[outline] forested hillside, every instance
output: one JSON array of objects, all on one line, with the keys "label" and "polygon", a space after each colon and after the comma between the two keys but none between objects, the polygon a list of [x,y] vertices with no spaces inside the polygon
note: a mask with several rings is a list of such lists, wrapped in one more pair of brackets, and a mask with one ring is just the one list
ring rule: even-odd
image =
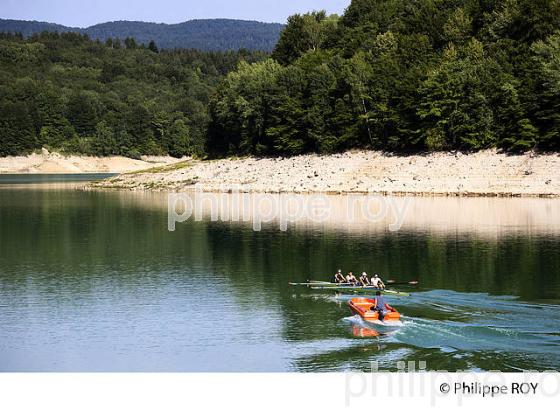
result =
[{"label": "forested hillside", "polygon": [[342,17],[318,12],[291,17],[270,59],[254,64],[243,64],[223,81],[210,103],[211,122],[207,147],[215,153],[291,154],[307,152],[331,152],[357,147],[373,148],[394,151],[459,149],[472,150],[496,146],[512,151],[534,149],[559,150],[560,144],[560,0],[353,0]]},{"label": "forested hillside", "polygon": [[75,33],[43,33],[24,40],[21,36],[0,35],[0,156],[22,154],[44,146],[67,152],[100,155],[114,154],[137,157],[141,154],[170,154],[176,156],[203,153],[208,120],[207,104],[219,81],[241,61],[253,62],[261,60],[267,55],[261,52],[204,52],[193,50],[159,51],[153,42],[148,48],[129,38],[123,42],[110,40],[105,44]]},{"label": "forested hillside", "polygon": [[271,51],[276,44],[283,26],[282,24],[228,19],[214,19],[192,20],[177,24],[162,24],[132,21],[118,21],[99,24],[85,28],[66,27],[61,25],[42,22],[0,19],[0,32],[13,33],[21,33],[25,38],[44,31],[55,32],[72,32],[87,34],[90,38],[105,41],[110,38],[124,39],[128,37],[134,38],[137,42],[147,44],[152,40],[157,43],[160,49],[168,49],[181,48],[217,51],[236,50],[243,48],[251,50]]},{"label": "forested hillside", "polygon": [[151,43],[145,46],[135,39],[95,41],[74,33],[35,35],[27,39],[10,34],[0,37],[0,155],[23,153],[45,145],[71,152],[136,156],[150,153],[230,155],[234,154],[293,155],[308,152],[328,153],[354,148],[379,149],[396,152],[447,150],[475,150],[494,146],[513,152],[535,149],[560,150],[560,0],[353,0],[342,17],[318,12],[291,16],[271,56],[261,52],[205,52],[190,50],[158,51],[159,44]]}]

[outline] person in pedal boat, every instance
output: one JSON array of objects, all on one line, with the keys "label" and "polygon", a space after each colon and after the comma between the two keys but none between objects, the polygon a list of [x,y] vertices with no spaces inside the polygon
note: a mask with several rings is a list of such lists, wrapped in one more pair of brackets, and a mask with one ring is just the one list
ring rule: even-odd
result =
[{"label": "person in pedal boat", "polygon": [[387,303],[385,301],[380,291],[377,291],[376,294],[375,298],[373,300],[374,304],[370,309],[378,312],[379,320],[383,321],[385,316],[389,311],[393,311],[395,309],[392,307]]},{"label": "person in pedal boat", "polygon": [[358,284],[358,281],[356,277],[354,276],[353,272],[349,272],[347,276],[346,277],[346,282],[354,285]]},{"label": "person in pedal boat", "polygon": [[360,277],[360,282],[362,285],[363,286],[369,286],[371,284],[367,276],[367,274],[366,272],[362,272],[362,275]]},{"label": "person in pedal boat", "polygon": [[338,269],[337,273],[335,274],[334,279],[335,283],[346,283],[346,280],[343,274],[341,273],[341,269]]},{"label": "person in pedal boat", "polygon": [[382,280],[381,280],[377,274],[375,274],[373,278],[371,280],[371,285],[379,289],[383,290],[385,289],[385,285]]}]

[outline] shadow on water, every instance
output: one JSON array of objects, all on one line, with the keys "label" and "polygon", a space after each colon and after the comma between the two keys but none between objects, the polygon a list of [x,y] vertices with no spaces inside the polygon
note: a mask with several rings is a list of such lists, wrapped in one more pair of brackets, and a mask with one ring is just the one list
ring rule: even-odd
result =
[{"label": "shadow on water", "polygon": [[[429,370],[483,370],[560,369],[560,232],[545,229],[540,222],[526,231],[520,222],[511,232],[505,223],[497,229],[487,227],[483,235],[469,231],[469,218],[463,218],[460,225],[431,231],[420,201],[413,209],[424,218],[397,232],[380,229],[347,229],[343,223],[321,226],[295,226],[282,233],[275,224],[266,225],[255,233],[250,224],[203,220],[181,223],[173,233],[167,230],[167,197],[151,193],[83,192],[71,190],[9,189],[0,189],[0,371],[326,371],[351,369],[368,370],[375,359],[381,368],[395,370],[398,360],[425,361]],[[336,268],[375,272],[403,281],[419,280],[422,287],[409,297],[388,299],[403,314],[404,328],[385,336],[340,319],[350,316],[345,298],[329,293],[288,287],[288,281],[302,282],[308,279],[328,280]],[[520,207],[522,215],[535,204],[554,213],[558,202],[538,201]],[[493,209],[493,201],[485,199],[479,209]],[[499,212],[515,201],[499,201]],[[428,201],[429,210],[440,202]],[[518,220],[517,213],[505,221]]]},{"label": "shadow on water", "polygon": [[8,188],[13,189],[19,186],[27,188],[44,188],[46,183],[50,185],[54,184],[59,188],[64,188],[66,183],[69,188],[71,183],[83,183],[108,178],[117,175],[116,173],[81,173],[73,174],[69,174],[0,174],[0,188]]}]

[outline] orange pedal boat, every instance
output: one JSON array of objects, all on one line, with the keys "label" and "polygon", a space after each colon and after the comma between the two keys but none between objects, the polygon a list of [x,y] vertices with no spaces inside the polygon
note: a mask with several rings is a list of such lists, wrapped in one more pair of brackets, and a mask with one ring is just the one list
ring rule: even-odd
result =
[{"label": "orange pedal boat", "polygon": [[349,306],[352,312],[361,316],[365,321],[370,322],[382,323],[391,324],[400,324],[400,313],[395,310],[387,312],[384,317],[383,321],[379,321],[379,315],[377,311],[371,310],[371,307],[374,306],[374,300],[367,298],[352,298],[348,303]]}]

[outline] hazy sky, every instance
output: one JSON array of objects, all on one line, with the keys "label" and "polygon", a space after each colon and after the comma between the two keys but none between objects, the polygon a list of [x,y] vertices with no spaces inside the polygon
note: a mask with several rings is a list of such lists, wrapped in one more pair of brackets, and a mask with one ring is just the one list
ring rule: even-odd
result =
[{"label": "hazy sky", "polygon": [[287,17],[291,14],[324,9],[331,13],[342,13],[345,7],[349,4],[351,0],[0,0],[0,18],[44,21],[79,27],[84,27],[102,22],[120,20],[135,20],[170,23],[176,23],[192,19],[213,18],[228,18],[254,20],[269,22],[285,22]]}]

